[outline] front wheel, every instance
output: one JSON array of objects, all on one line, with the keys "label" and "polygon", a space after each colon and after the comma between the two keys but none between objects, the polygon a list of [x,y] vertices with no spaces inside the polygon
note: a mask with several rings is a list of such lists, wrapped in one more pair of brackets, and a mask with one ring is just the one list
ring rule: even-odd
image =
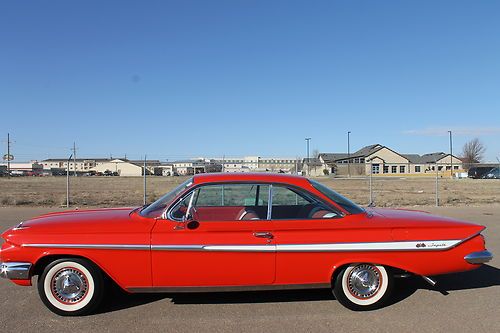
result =
[{"label": "front wheel", "polygon": [[76,316],[88,314],[95,310],[100,303],[103,297],[103,277],[99,268],[94,264],[87,260],[79,258],[66,258],[54,261],[47,266],[39,277],[38,282],[38,291],[41,299],[46,306],[54,313],[65,316]]},{"label": "front wheel", "polygon": [[393,283],[393,277],[389,274],[384,266],[366,263],[352,264],[342,269],[336,276],[334,283],[333,290],[334,296],[341,304],[350,309],[357,311],[371,310],[382,307],[392,293]]}]

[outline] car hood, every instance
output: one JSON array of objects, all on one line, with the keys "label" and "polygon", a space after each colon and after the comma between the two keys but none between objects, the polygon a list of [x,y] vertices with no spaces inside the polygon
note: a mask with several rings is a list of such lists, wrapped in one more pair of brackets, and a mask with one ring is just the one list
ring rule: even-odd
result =
[{"label": "car hood", "polygon": [[24,221],[19,225],[8,230],[1,236],[5,238],[12,235],[19,231],[21,233],[34,233],[57,234],[87,233],[96,232],[102,233],[111,232],[118,230],[126,223],[131,221],[130,215],[136,208],[126,208],[99,209],[91,210],[77,210],[49,213]]},{"label": "car hood", "polygon": [[380,224],[391,227],[392,233],[392,238],[396,240],[444,239],[465,239],[473,236],[484,230],[484,226],[456,219],[431,214],[424,211],[401,209],[373,208],[368,208],[367,213],[370,217],[370,221],[375,224]]}]

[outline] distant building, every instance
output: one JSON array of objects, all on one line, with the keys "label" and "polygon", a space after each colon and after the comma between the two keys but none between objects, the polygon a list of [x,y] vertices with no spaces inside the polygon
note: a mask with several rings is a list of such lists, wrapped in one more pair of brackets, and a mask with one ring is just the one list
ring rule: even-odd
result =
[{"label": "distant building", "polygon": [[447,172],[451,174],[451,168],[453,164],[453,173],[463,171],[463,163],[459,158],[442,152],[432,153],[422,155],[414,154],[401,154],[385,146],[378,144],[374,144],[362,148],[350,154],[344,153],[323,153],[319,154],[319,159],[324,169],[328,170],[329,173],[337,175],[363,175],[371,173],[377,175],[425,174],[431,172],[435,172],[437,163],[437,171],[443,173]]},{"label": "distant building", "polygon": [[201,159],[196,159],[194,160],[180,160],[172,162],[173,167],[176,173],[180,175],[192,175],[200,173],[205,173],[205,167],[207,163],[205,160]]},{"label": "distant building", "polygon": [[302,161],[302,174],[305,176],[311,176],[315,177],[325,175],[325,171],[324,173],[325,168],[320,158],[304,158]]},{"label": "distant building", "polygon": [[47,171],[54,169],[67,169],[69,162],[69,171],[85,172],[90,170],[101,164],[111,161],[111,159],[107,158],[77,158],[76,161],[73,159],[68,160],[68,158],[49,158],[51,159],[46,159],[39,162],[43,165],[43,169]]},{"label": "distant building", "polygon": [[272,157],[265,158],[257,156],[247,156],[243,157],[218,158],[213,160],[222,164],[224,172],[279,172],[294,173],[301,170],[298,167],[299,160],[287,157]]},{"label": "distant building", "polygon": [[174,168],[172,163],[163,163],[156,167],[158,171],[159,169],[161,176],[173,176],[174,174]]},{"label": "distant building", "polygon": [[224,162],[223,167],[224,172],[232,173],[233,172],[249,172],[257,170],[256,168],[250,168],[249,166],[245,165],[242,163],[225,163]]},{"label": "distant building", "polygon": [[[33,161],[29,162],[10,162],[10,171],[12,175],[37,175],[42,173],[43,169],[43,165],[39,163],[36,161]],[[4,163],[0,163],[1,168],[5,168],[5,172],[7,172],[7,168],[8,164],[7,162],[2,162]]]},{"label": "distant building", "polygon": [[143,175],[143,167],[132,163],[126,160],[119,159],[116,159],[101,163],[100,163],[88,171],[93,171],[99,173],[112,172],[116,172],[120,176],[139,176]]},{"label": "distant building", "polygon": [[[116,159],[101,163],[88,171],[93,171],[99,173],[112,172],[116,172],[120,176],[128,176],[126,177],[140,176],[144,175],[144,160],[139,160]],[[160,165],[160,160],[146,160],[146,175],[154,175],[161,174],[161,170],[158,169]]]}]

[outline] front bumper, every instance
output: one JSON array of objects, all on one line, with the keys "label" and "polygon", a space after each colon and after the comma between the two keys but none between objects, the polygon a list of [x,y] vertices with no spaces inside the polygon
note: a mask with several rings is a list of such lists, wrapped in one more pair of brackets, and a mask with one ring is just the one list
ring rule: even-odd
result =
[{"label": "front bumper", "polygon": [[27,280],[31,278],[30,273],[32,264],[27,262],[4,262],[0,264],[0,277],[13,280]]},{"label": "front bumper", "polygon": [[475,252],[469,254],[464,257],[464,260],[470,264],[483,264],[490,261],[493,257],[492,253],[486,250],[483,251]]}]

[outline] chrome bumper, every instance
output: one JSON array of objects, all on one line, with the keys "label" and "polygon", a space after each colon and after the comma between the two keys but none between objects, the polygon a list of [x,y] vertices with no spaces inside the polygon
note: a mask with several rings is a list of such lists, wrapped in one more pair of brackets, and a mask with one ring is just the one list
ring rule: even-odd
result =
[{"label": "chrome bumper", "polygon": [[483,264],[490,261],[493,257],[492,253],[486,250],[484,251],[474,252],[467,255],[464,258],[465,261],[471,264]]},{"label": "chrome bumper", "polygon": [[26,280],[30,279],[30,272],[32,264],[27,262],[4,262],[0,264],[0,277],[13,280]]}]

